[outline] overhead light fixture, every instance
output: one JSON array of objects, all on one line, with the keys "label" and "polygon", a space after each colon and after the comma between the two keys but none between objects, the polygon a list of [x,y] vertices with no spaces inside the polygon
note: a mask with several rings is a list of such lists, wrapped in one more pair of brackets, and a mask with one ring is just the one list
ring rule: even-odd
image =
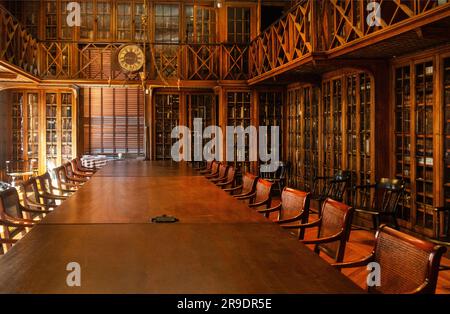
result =
[{"label": "overhead light fixture", "polygon": [[216,1],[216,6],[217,8],[221,8],[222,6],[222,0],[216,0],[215,3]]}]

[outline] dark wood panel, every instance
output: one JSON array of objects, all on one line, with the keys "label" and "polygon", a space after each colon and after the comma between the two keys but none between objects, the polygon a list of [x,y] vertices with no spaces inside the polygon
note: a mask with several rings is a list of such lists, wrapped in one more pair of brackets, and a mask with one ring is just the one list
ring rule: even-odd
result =
[{"label": "dark wood panel", "polygon": [[[364,291],[279,227],[271,224],[178,224],[172,225],[120,224],[116,225],[69,225],[37,226],[5,256],[0,259],[0,293],[211,293],[358,293]],[[81,287],[69,288],[66,284],[66,264],[77,261],[81,267]]]}]

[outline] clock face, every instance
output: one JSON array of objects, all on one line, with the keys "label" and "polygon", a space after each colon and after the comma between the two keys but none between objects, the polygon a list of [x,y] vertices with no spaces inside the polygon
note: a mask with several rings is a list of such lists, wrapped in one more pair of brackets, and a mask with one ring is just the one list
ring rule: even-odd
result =
[{"label": "clock face", "polygon": [[118,58],[119,63],[121,67],[125,70],[129,72],[134,72],[139,70],[143,66],[144,62],[144,54],[140,47],[136,45],[129,45],[124,47],[119,51]]}]

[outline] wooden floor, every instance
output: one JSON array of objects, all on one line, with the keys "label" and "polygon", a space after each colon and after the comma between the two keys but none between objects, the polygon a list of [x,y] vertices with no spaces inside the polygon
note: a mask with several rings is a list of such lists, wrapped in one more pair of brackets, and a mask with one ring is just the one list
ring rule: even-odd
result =
[{"label": "wooden floor", "polygon": [[[346,247],[345,256],[344,261],[352,261],[360,259],[370,254],[373,248],[375,235],[374,232],[363,230],[352,230],[349,242]],[[343,272],[354,282],[366,290],[366,283],[367,271],[365,267],[360,267],[356,268],[344,269]],[[450,294],[450,270],[445,271],[440,271],[438,282],[436,293],[439,294]],[[317,228],[312,228],[306,231],[305,239],[312,238],[316,238],[317,234]],[[446,258],[442,258],[441,265],[450,265],[450,259]],[[321,257],[329,262],[333,261],[323,254],[321,254]],[[310,221],[317,219],[317,215],[312,214],[310,217]],[[274,220],[277,217],[273,217]]]}]

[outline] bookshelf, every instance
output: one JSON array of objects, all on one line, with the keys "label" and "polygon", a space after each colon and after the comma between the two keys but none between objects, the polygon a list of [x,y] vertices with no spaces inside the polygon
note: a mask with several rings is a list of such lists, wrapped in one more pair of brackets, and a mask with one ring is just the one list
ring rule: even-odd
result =
[{"label": "bookshelf", "polygon": [[395,175],[398,179],[402,179],[406,185],[406,191],[399,203],[398,210],[398,217],[406,221],[410,221],[411,217],[411,204],[410,200],[411,194],[411,182],[410,178],[411,174],[411,98],[410,94],[411,76],[410,65],[400,67],[395,70],[395,154],[396,158],[395,165]]},{"label": "bookshelf", "polygon": [[161,160],[172,159],[171,154],[171,148],[177,139],[171,139],[171,133],[173,128],[179,125],[180,98],[179,94],[157,94],[155,98],[155,131],[156,159]]},{"label": "bookshelf", "polygon": [[[251,92],[227,92],[227,126],[234,126],[235,128],[239,126],[243,127],[245,130],[251,123]],[[245,142],[245,151],[244,155],[240,155],[239,151],[236,148],[237,139],[235,137],[234,165],[238,172],[242,174],[250,170],[249,153],[249,140],[247,135]],[[237,161],[241,159],[246,161]]]},{"label": "bookshelf", "polygon": [[263,92],[259,93],[259,126],[263,126],[267,127],[266,144],[267,142],[267,152],[271,153],[270,149],[272,144],[271,140],[272,138],[272,126],[279,126],[279,144],[277,148],[280,160],[283,160],[282,153],[282,140],[283,136],[282,132],[283,108],[283,97],[282,92],[278,91],[274,91],[272,92]]}]

